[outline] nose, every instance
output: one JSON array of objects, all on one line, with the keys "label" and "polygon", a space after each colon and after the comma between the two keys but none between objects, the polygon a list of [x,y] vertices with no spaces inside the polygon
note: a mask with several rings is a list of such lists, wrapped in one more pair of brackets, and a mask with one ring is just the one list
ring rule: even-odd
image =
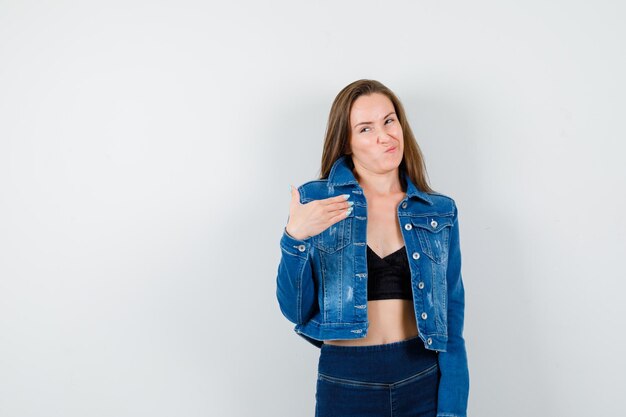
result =
[{"label": "nose", "polygon": [[380,144],[386,144],[390,142],[391,138],[391,136],[387,133],[385,131],[381,131],[378,138]]}]

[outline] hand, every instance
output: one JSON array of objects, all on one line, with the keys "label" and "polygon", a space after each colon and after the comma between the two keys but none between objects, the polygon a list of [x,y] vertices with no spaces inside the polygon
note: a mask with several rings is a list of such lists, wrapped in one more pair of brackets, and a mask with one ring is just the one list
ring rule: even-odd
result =
[{"label": "hand", "polygon": [[289,219],[286,228],[287,233],[297,240],[302,240],[318,234],[322,232],[333,224],[347,217],[352,211],[352,202],[345,201],[351,196],[348,194],[341,195],[319,200],[315,200],[301,205],[299,192],[296,187],[290,186],[291,190],[291,198],[289,215]]}]

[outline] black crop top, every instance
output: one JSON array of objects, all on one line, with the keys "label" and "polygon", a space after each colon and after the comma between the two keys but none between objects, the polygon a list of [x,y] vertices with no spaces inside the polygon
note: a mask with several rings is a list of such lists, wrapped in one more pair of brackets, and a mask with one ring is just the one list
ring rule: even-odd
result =
[{"label": "black crop top", "polygon": [[411,275],[405,246],[381,259],[368,245],[367,247],[367,267],[368,271],[367,288],[368,300],[393,299],[413,299],[411,284]]}]

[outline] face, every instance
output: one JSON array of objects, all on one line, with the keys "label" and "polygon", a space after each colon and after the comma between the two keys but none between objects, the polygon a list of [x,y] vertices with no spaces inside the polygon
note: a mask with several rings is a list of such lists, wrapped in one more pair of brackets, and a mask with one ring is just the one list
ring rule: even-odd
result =
[{"label": "face", "polygon": [[374,173],[381,174],[396,170],[402,161],[403,153],[403,133],[392,102],[388,97],[380,93],[359,96],[353,103],[350,114],[350,143],[354,165],[357,172],[368,171]]}]

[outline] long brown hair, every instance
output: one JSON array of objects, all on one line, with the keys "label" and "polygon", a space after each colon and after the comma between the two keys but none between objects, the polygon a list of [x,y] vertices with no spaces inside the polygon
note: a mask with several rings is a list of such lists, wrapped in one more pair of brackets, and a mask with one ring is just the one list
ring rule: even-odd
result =
[{"label": "long brown hair", "polygon": [[[336,97],[332,104],[326,129],[321,162],[320,179],[328,178],[332,166],[341,156],[350,154],[350,113],[352,105],[359,96],[380,93],[389,98],[393,105],[402,129],[404,140],[404,154],[399,168],[402,187],[406,192],[406,185],[402,173],[405,172],[418,189],[424,192],[435,192],[428,184],[426,169],[422,153],[407,120],[405,111],[400,101],[392,91],[377,80],[362,79],[353,82],[342,89]],[[354,169],[352,158],[348,158],[351,168]]]}]

